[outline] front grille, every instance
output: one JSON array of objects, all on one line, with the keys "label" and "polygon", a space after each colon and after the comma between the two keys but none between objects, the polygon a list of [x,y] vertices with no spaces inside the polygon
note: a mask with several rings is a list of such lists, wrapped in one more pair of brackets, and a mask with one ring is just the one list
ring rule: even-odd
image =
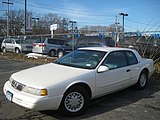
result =
[{"label": "front grille", "polygon": [[22,84],[14,80],[13,80],[11,84],[13,88],[18,89],[16,90],[22,91],[22,89],[23,89],[25,85]]}]

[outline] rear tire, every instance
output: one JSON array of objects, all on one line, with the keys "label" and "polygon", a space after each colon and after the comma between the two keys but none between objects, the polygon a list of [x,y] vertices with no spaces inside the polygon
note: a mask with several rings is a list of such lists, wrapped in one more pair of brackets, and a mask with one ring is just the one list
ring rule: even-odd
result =
[{"label": "rear tire", "polygon": [[64,56],[64,53],[61,49],[59,52],[58,50],[58,58],[62,58],[60,57]]},{"label": "rear tire", "polygon": [[138,81],[135,86],[135,88],[141,90],[145,88],[147,84],[148,78],[147,73],[144,71],[142,71],[139,77]]},{"label": "rear tire", "polygon": [[61,102],[60,108],[59,109],[62,114],[62,115],[75,116],[81,115],[86,109],[89,103],[89,96],[87,90],[80,86],[76,86],[74,87],[73,87],[66,91],[66,93],[65,93],[63,98]]}]

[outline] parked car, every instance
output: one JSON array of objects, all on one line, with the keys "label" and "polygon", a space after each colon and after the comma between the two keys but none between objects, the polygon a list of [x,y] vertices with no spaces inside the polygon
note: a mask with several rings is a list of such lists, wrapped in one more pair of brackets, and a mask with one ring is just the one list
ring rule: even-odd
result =
[{"label": "parked car", "polygon": [[3,52],[10,52],[8,51],[13,52],[14,52],[18,54],[18,53],[25,52],[31,52],[32,50],[32,43],[28,42],[27,40],[23,40],[15,38],[5,38],[2,43],[1,48]]},{"label": "parked car", "polygon": [[66,40],[59,39],[53,38],[48,38],[41,40],[39,39],[34,41],[33,46],[32,52],[37,53],[46,54],[52,57],[56,55],[56,49],[60,46],[65,44]]},{"label": "parked car", "polygon": [[1,45],[4,38],[2,37],[0,37],[0,52],[2,52]]},{"label": "parked car", "polygon": [[59,109],[63,114],[74,116],[82,114],[88,106],[90,100],[113,92],[126,88],[133,85],[138,89],[143,89],[146,87],[148,78],[153,74],[154,70],[153,63],[153,59],[142,59],[138,52],[134,50],[125,48],[103,47],[90,47],[88,48],[81,48],[66,55],[55,62],[31,68],[12,74],[9,80],[5,84],[3,90],[5,95],[8,100],[19,105],[29,109],[42,110],[55,110]]},{"label": "parked car", "polygon": [[76,40],[72,41],[73,40],[68,41],[68,43],[64,45],[59,47],[57,50],[57,54],[58,58],[59,58],[68,53],[72,51],[78,49],[76,48],[89,47],[100,47],[98,46],[107,47],[114,47],[116,43],[115,42],[111,37],[107,37],[103,38],[98,36],[82,36]]}]

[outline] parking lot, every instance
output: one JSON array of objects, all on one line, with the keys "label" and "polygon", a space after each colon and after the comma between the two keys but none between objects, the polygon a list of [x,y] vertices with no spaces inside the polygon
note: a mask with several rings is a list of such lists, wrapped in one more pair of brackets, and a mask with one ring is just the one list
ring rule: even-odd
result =
[{"label": "parking lot", "polygon": [[132,88],[128,88],[119,92],[114,93],[94,100],[90,102],[89,108],[87,110],[84,114],[78,117],[71,117],[73,118],[63,116],[58,113],[58,111],[46,111],[40,112],[32,110],[29,110],[7,101],[3,93],[3,86],[4,84],[8,79],[12,73],[28,68],[35,66],[37,65],[29,62],[9,60],[4,59],[0,58],[0,112],[0,119],[5,120],[46,120],[67,119],[76,119],[103,120],[159,120],[160,118],[160,79],[151,79],[148,83],[148,84],[147,88],[141,91],[137,90],[135,90]]}]

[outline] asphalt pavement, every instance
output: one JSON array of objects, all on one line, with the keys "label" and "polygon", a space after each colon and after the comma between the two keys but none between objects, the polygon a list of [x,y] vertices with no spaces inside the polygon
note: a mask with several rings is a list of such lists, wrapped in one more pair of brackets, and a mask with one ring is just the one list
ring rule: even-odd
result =
[{"label": "asphalt pavement", "polygon": [[58,111],[46,111],[40,112],[24,108],[8,101],[6,99],[2,91],[4,83],[9,79],[10,75],[18,71],[28,68],[33,67],[38,65],[29,62],[10,60],[8,60],[0,58],[0,120],[55,120],[59,119],[74,120],[82,119],[91,120],[160,120],[160,77],[158,80],[158,78],[154,80],[149,80],[148,85],[145,90],[135,90],[131,87],[121,91],[96,99],[90,102],[89,108],[87,110],[84,114],[78,117],[66,117],[59,114]]}]

